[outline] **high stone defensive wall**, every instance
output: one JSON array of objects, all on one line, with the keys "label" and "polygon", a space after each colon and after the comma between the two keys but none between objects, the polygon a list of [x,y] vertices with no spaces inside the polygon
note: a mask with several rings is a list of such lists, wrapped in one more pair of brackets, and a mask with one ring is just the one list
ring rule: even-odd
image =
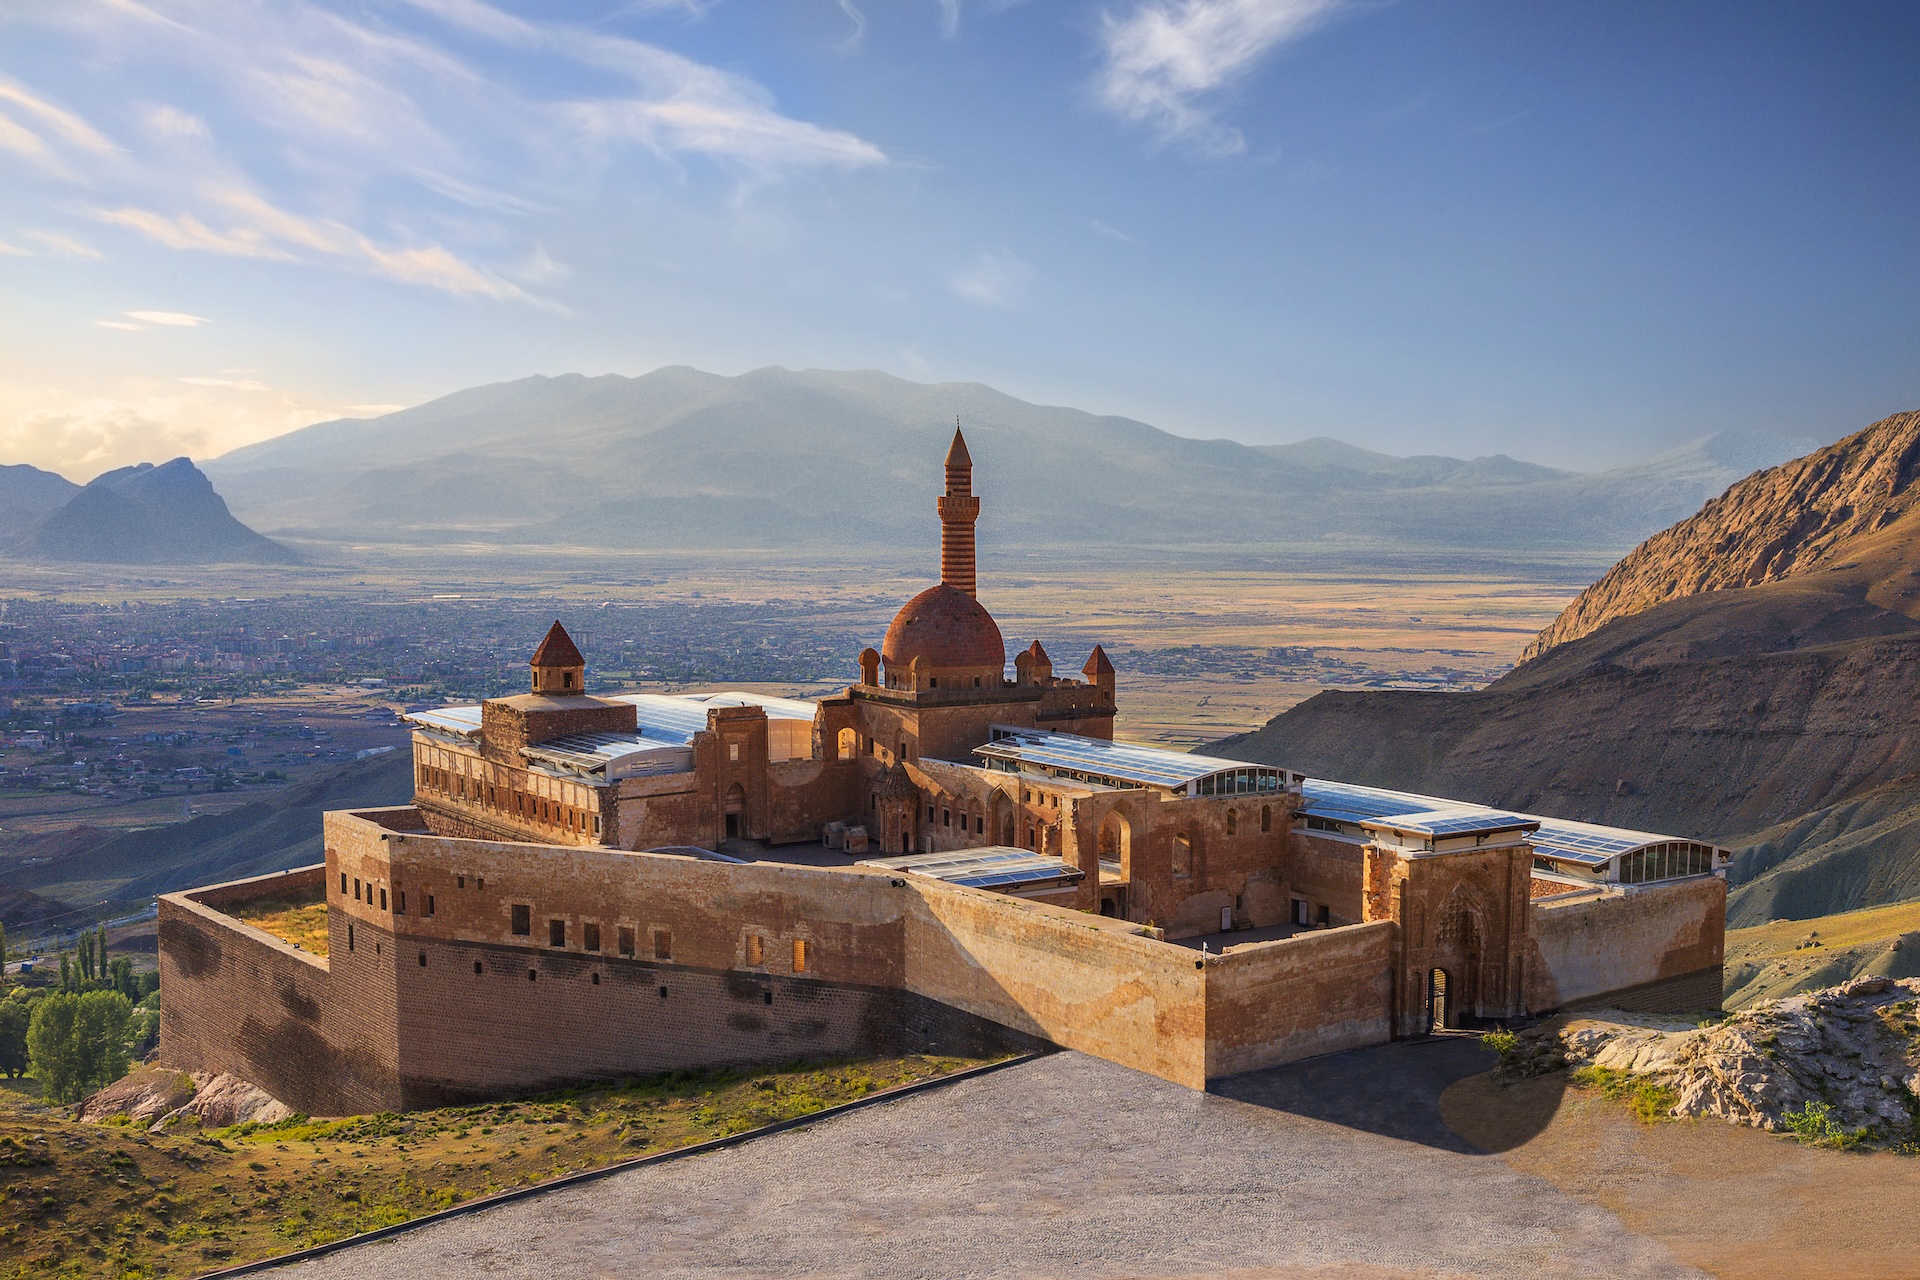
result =
[{"label": "high stone defensive wall", "polygon": [[[882,870],[716,862],[664,854],[459,838],[426,833],[411,808],[327,814],[325,865],[161,898],[162,1059],[183,1068],[233,1071],[314,1115],[410,1108],[671,1068],[880,1053],[990,1053],[1050,1041],[1200,1089],[1209,1079],[1390,1039],[1395,928],[1388,920],[1315,931],[1210,955],[1159,941],[1138,924]],[[1530,905],[1527,1004],[1535,1012],[1611,997],[1716,1004],[1719,967],[1725,884],[1707,879]],[[319,891],[329,905],[329,958],[314,957],[217,910],[231,902]]]}]

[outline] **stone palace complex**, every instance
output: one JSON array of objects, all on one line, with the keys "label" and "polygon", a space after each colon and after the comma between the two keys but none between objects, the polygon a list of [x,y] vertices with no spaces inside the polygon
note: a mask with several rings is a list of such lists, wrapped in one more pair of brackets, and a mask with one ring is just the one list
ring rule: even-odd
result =
[{"label": "stone palace complex", "polygon": [[[1189,1085],[1320,1053],[1599,1002],[1645,1009],[1718,1008],[1723,951],[1726,851],[1705,844],[1304,777],[1281,768],[1114,742],[1115,669],[1099,646],[1067,677],[1037,641],[1008,663],[1000,628],[976,597],[972,459],[956,431],[939,500],[942,582],[907,601],[845,692],[813,702],[741,694],[589,695],[585,658],[557,622],[532,654],[530,692],[412,715],[416,797],[411,806],[325,815],[325,864],[161,899],[162,1059],[181,1068],[229,1070],[315,1115],[406,1108],[670,1068],[858,1053],[1049,1043],[1082,1050]],[[252,898],[326,899],[329,955],[317,958],[224,912]]]}]

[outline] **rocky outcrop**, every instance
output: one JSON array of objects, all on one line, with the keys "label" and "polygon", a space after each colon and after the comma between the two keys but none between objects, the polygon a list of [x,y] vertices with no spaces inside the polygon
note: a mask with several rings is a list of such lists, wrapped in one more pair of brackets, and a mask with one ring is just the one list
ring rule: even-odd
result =
[{"label": "rocky outcrop", "polygon": [[1715,1025],[1692,1027],[1610,1012],[1553,1023],[1521,1036],[1502,1065],[1509,1074],[1528,1074],[1530,1069],[1588,1066],[1599,1069],[1596,1078],[1630,1078],[1657,1086],[1656,1092],[1642,1093],[1670,1117],[1706,1116],[1777,1132],[1788,1131],[1848,1145],[1913,1146],[1920,1139],[1920,982],[1867,976],[1836,987],[1756,1005]]},{"label": "rocky outcrop", "polygon": [[250,1121],[268,1125],[294,1115],[291,1109],[244,1079],[224,1073],[188,1072],[151,1064],[142,1067],[73,1106],[73,1119],[89,1123],[104,1123],[122,1116],[131,1124],[157,1129],[178,1120],[193,1119],[203,1129],[225,1128]]},{"label": "rocky outcrop", "polygon": [[1851,542],[1882,530],[1911,511],[1920,499],[1920,413],[1897,414],[1823,449],[1741,480],[1693,516],[1646,540],[1577,598],[1523,653],[1523,662],[1599,629],[1607,623],[1680,597],[1783,580],[1839,563]]}]

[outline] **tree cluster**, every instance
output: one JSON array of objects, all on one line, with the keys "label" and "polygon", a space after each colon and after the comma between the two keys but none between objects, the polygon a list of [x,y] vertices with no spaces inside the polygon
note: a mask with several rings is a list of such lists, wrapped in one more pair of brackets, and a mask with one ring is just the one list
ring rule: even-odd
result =
[{"label": "tree cluster", "polygon": [[[0,1073],[13,1078],[29,1073],[40,1080],[47,1100],[68,1103],[124,1076],[134,1055],[145,1052],[158,1035],[157,973],[135,974],[129,958],[108,958],[105,927],[83,934],[75,954],[60,953],[58,985],[52,989],[17,986],[0,999]],[[5,931],[0,927],[0,957],[6,956]]]}]

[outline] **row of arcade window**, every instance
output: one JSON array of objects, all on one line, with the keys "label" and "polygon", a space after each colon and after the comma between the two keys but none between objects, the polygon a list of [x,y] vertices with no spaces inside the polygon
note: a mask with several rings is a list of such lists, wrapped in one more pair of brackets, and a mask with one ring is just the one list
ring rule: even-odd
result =
[{"label": "row of arcade window", "polygon": [[[570,831],[600,835],[602,830],[601,815],[513,789],[481,783],[443,768],[423,764],[418,767],[418,785],[423,788],[511,812],[517,817],[565,827]],[[734,744],[735,760],[739,748]]]}]

